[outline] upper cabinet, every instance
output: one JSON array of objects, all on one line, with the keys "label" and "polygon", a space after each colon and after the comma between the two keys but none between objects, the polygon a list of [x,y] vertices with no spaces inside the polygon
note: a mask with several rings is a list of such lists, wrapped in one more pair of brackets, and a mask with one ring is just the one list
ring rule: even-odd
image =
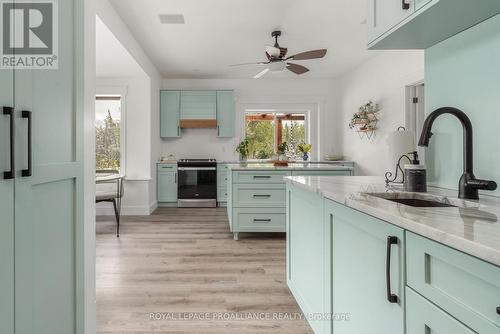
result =
[{"label": "upper cabinet", "polygon": [[368,29],[368,49],[426,49],[463,31],[483,21],[500,13],[500,0],[480,0],[476,1],[464,0],[369,0],[367,21]]},{"label": "upper cabinet", "polygon": [[230,138],[234,136],[235,120],[234,99],[234,95],[233,91],[217,91],[217,136]]},{"label": "upper cabinet", "polygon": [[173,138],[180,137],[180,91],[161,91],[160,96],[160,116],[161,120],[160,131],[160,136],[163,138]]},{"label": "upper cabinet", "polygon": [[161,92],[161,138],[172,138],[181,137],[181,128],[216,128],[218,137],[234,137],[234,96],[233,91],[176,91],[166,90]]}]

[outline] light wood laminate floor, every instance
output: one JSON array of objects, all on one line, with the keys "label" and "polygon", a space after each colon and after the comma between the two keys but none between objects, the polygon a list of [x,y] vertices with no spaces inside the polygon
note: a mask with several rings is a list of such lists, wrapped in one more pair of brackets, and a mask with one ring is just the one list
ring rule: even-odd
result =
[{"label": "light wood laminate floor", "polygon": [[[306,321],[299,317],[300,311],[286,285],[285,268],[285,237],[279,234],[241,234],[241,241],[234,241],[228,227],[226,210],[222,208],[215,209],[159,208],[153,215],[146,217],[133,216],[123,217],[120,239],[114,235],[115,223],[113,217],[97,217],[96,253],[97,319],[98,333],[193,333],[216,334],[231,333],[238,334],[253,333],[257,334],[278,333],[296,334],[313,333]],[[151,320],[152,314],[160,320]],[[257,316],[265,320],[254,320]]]}]

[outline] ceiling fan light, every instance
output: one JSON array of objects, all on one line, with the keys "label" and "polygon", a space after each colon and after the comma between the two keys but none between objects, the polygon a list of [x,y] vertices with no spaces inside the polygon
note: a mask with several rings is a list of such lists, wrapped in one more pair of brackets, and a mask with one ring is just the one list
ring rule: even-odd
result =
[{"label": "ceiling fan light", "polygon": [[279,48],[272,46],[266,46],[266,51],[271,57],[278,58],[280,57],[281,50]]},{"label": "ceiling fan light", "polygon": [[269,70],[271,69],[267,68],[265,69],[257,74],[257,75],[254,76],[254,79],[258,79],[265,75],[268,71],[269,73]]}]

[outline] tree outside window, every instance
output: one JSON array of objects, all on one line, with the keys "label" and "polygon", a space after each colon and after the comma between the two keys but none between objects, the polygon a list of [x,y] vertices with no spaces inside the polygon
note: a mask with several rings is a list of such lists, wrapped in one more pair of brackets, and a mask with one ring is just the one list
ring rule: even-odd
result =
[{"label": "tree outside window", "polygon": [[297,148],[299,144],[306,141],[305,124],[305,114],[297,113],[290,114],[284,113],[256,113],[254,112],[245,114],[246,138],[249,142],[249,159],[271,159],[276,153],[278,146],[285,142],[289,145],[286,154],[291,160],[298,160],[301,156]]},{"label": "tree outside window", "polygon": [[121,100],[119,96],[96,96],[96,118],[95,122],[96,142],[96,170],[112,170],[119,171],[121,166]]}]

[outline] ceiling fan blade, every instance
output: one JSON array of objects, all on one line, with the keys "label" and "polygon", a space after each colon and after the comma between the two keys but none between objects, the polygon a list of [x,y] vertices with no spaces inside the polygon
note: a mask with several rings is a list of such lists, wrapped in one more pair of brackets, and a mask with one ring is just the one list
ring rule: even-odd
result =
[{"label": "ceiling fan blade", "polygon": [[236,64],[228,65],[231,67],[238,66],[255,65],[265,65],[271,63],[269,62],[252,62],[248,63],[244,63]]},{"label": "ceiling fan blade", "polygon": [[320,49],[316,50],[313,50],[305,52],[304,52],[288,57],[287,60],[291,59],[294,60],[306,60],[313,59],[322,58],[326,55],[327,51],[327,49]]},{"label": "ceiling fan blade", "polygon": [[268,68],[265,69],[253,77],[254,79],[258,79],[260,78],[270,71],[270,69]]},{"label": "ceiling fan blade", "polygon": [[286,68],[292,72],[298,75],[304,74],[305,73],[309,71],[309,69],[301,65],[291,63],[287,63],[287,64]]}]

